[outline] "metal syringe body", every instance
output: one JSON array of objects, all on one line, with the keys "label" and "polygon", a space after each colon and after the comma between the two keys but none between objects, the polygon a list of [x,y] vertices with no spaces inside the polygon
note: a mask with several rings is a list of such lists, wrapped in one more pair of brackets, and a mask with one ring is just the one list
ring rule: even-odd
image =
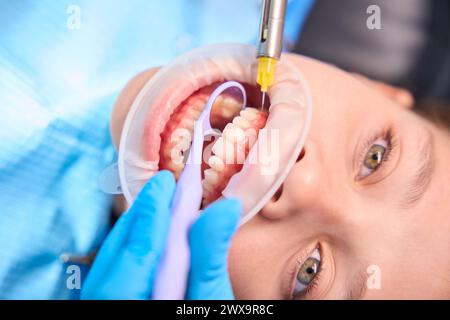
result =
[{"label": "metal syringe body", "polygon": [[257,82],[260,86],[263,93],[266,93],[268,89],[273,83],[274,79],[275,65],[276,61],[280,59],[283,45],[283,34],[287,0],[263,0],[259,37],[259,42],[257,52],[258,65],[257,78]]}]

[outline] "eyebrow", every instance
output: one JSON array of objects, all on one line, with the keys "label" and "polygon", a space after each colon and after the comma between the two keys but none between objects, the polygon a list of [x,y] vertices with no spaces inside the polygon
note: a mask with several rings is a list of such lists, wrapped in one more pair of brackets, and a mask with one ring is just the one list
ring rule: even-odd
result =
[{"label": "eyebrow", "polygon": [[432,134],[427,130],[424,138],[419,143],[418,150],[419,160],[416,171],[409,183],[408,183],[406,191],[403,195],[400,205],[403,209],[408,209],[412,207],[422,198],[430,183],[434,170],[435,163],[434,156],[434,140]]},{"label": "eyebrow", "polygon": [[[426,130],[426,133],[419,143],[418,148],[418,155],[420,155],[420,159],[417,165],[417,169],[410,182],[408,183],[407,190],[403,195],[401,205],[404,208],[410,208],[416,204],[423,196],[432,179],[435,163],[434,152],[434,140],[430,131]],[[367,271],[363,268],[358,268],[358,270],[350,282],[350,284],[344,296],[345,300],[359,300],[364,296],[367,290]]]}]

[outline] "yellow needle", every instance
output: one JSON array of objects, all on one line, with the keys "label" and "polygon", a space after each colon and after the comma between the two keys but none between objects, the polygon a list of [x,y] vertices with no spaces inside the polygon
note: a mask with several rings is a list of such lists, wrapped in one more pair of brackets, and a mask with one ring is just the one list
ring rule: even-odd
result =
[{"label": "yellow needle", "polygon": [[264,108],[265,103],[266,93],[264,90],[262,93],[262,97],[261,110],[265,109]]},{"label": "yellow needle", "polygon": [[260,85],[262,93],[262,104],[261,108],[265,107],[264,106],[267,91],[274,81],[275,67],[277,60],[272,58],[266,57],[258,57],[257,83]]}]

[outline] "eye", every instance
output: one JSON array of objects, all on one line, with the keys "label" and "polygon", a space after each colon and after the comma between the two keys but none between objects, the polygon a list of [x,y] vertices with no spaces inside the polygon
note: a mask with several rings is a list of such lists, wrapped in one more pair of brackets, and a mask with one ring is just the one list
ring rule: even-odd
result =
[{"label": "eye", "polygon": [[303,294],[307,292],[309,288],[314,282],[314,280],[320,271],[321,259],[320,251],[317,247],[312,254],[306,259],[300,267],[297,273],[295,282],[295,286],[292,294],[294,297]]},{"label": "eye", "polygon": [[371,146],[368,150],[363,159],[362,166],[358,175],[361,179],[371,174],[379,168],[382,163],[385,159],[388,148],[388,142],[384,139],[379,139],[373,144]]}]

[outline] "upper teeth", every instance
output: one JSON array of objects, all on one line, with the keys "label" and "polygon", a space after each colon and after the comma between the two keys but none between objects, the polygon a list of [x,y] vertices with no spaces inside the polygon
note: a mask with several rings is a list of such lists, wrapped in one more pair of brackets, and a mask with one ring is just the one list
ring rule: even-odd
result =
[{"label": "upper teeth", "polygon": [[187,118],[185,118],[182,122],[182,126],[187,129],[191,131],[193,131],[195,123],[195,121],[191,119]]},{"label": "upper teeth", "polygon": [[250,121],[255,120],[258,116],[258,111],[254,108],[245,108],[240,112],[240,116],[241,116]]},{"label": "upper teeth", "polygon": [[224,97],[222,96],[218,96],[214,102],[213,104],[213,108],[217,107],[217,106],[221,107],[223,103],[224,99]]},{"label": "upper teeth", "polygon": [[235,155],[235,145],[222,137],[220,137],[214,144],[212,148],[213,153],[222,159],[225,163],[230,164],[234,163]]},{"label": "upper teeth", "polygon": [[245,133],[243,129],[235,124],[231,123],[226,126],[224,130],[223,135],[229,142],[236,143],[240,142],[245,139]]},{"label": "upper teeth", "polygon": [[222,108],[221,111],[221,115],[225,118],[231,118],[235,113],[235,111],[231,109],[227,108]]},{"label": "upper teeth", "polygon": [[241,104],[240,102],[235,99],[231,97],[227,97],[223,99],[222,107],[234,110],[235,111],[239,109]]},{"label": "upper teeth", "polygon": [[189,116],[193,119],[198,119],[199,115],[200,117],[201,111],[195,108],[190,108],[187,113],[188,113]]},{"label": "upper teeth", "polygon": [[208,96],[200,95],[202,96],[197,96],[194,98],[190,98],[188,101],[188,105],[196,107],[195,108],[195,109],[201,112],[203,109],[205,105],[208,98],[206,97]]},{"label": "upper teeth", "polygon": [[244,129],[248,129],[246,128],[250,127],[250,122],[248,121],[244,118],[240,116],[237,117],[233,119],[233,121],[234,124]]},{"label": "upper teeth", "polygon": [[217,171],[221,171],[224,169],[225,165],[222,159],[217,156],[214,155],[209,158],[208,163],[211,168]]},{"label": "upper teeth", "polygon": [[218,172],[213,169],[208,169],[204,171],[205,179],[207,181],[212,185],[215,185],[219,180]]}]

